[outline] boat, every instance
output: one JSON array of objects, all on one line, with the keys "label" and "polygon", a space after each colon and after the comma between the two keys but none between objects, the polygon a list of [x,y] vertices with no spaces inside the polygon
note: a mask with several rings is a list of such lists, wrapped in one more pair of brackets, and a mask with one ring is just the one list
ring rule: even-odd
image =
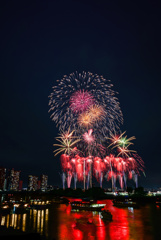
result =
[{"label": "boat", "polygon": [[49,208],[51,206],[51,202],[49,201],[44,201],[40,199],[36,200],[37,199],[31,199],[28,207],[30,209],[43,210]]},{"label": "boat", "polygon": [[11,212],[14,213],[19,214],[20,213],[24,213],[28,211],[29,210],[28,205],[28,203],[22,202],[17,202],[13,204],[13,207]]},{"label": "boat", "polygon": [[93,211],[100,211],[107,205],[105,204],[97,204],[96,202],[92,201],[87,201],[89,202],[85,201],[74,201],[70,203],[72,210],[78,210]]},{"label": "boat", "polygon": [[31,209],[42,210],[49,208],[51,206],[48,204],[33,204],[29,205],[30,210]]},{"label": "boat", "polygon": [[134,201],[131,199],[115,199],[117,200],[113,200],[113,206],[118,207],[124,208],[128,207],[139,208],[139,207],[138,203]]},{"label": "boat", "polygon": [[23,213],[27,211],[28,211],[28,204],[23,202],[5,202],[1,204],[0,208],[0,212],[3,216],[4,215],[12,213]]},{"label": "boat", "polygon": [[112,214],[107,210],[102,210],[101,212],[101,216],[102,220],[107,221],[112,221]]}]

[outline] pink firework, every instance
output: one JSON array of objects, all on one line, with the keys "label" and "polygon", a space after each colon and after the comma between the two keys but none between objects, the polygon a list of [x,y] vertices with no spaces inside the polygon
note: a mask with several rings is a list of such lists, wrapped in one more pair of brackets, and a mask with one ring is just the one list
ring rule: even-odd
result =
[{"label": "pink firework", "polygon": [[89,130],[87,131],[89,132],[84,133],[83,136],[84,141],[88,143],[88,144],[92,144],[90,143],[94,142],[95,139],[93,135],[92,134],[93,130],[91,129]]},{"label": "pink firework", "polygon": [[94,99],[92,95],[92,94],[87,91],[77,90],[79,91],[74,92],[70,98],[69,105],[70,103],[70,108],[71,108],[73,112],[78,113],[80,113],[86,111],[90,106],[94,104]]}]

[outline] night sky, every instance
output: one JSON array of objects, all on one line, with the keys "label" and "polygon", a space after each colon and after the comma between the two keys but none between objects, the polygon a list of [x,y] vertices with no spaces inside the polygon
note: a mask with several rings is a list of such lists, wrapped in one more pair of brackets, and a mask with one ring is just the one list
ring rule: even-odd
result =
[{"label": "night sky", "polygon": [[[135,135],[134,148],[145,162],[146,179],[143,175],[139,178],[139,185],[146,187],[161,187],[161,161],[160,152],[161,144],[160,140],[161,132],[161,113],[160,109],[161,97],[160,91],[161,87],[161,11],[160,1],[100,1],[67,0],[39,1],[13,1],[3,0],[0,7],[0,27],[1,31],[0,44],[0,77],[1,81],[0,106],[1,115],[0,120],[0,166],[21,170],[21,179],[25,181],[23,186],[27,186],[27,176],[31,174],[39,176],[43,173],[49,175],[49,184],[61,186],[61,169],[59,158],[55,158],[53,152],[53,144],[58,133],[55,123],[50,118],[48,102],[48,97],[52,90],[52,86],[56,84],[56,80],[75,71],[88,71],[102,75],[107,79],[111,80],[114,85],[113,89],[119,92],[118,96],[124,119],[124,123],[120,130],[127,131],[128,138]],[[103,186],[107,187],[107,182],[104,181]]]}]

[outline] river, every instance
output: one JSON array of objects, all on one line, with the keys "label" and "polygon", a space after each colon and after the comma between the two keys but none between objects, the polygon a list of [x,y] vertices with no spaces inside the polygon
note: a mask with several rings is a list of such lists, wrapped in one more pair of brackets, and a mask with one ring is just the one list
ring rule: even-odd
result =
[{"label": "river", "polygon": [[[21,214],[9,214],[1,217],[1,226],[12,227],[15,229],[19,229],[26,233],[32,232],[36,232],[43,236],[48,240],[54,240],[52,239],[61,240],[122,240],[161,240],[161,207],[154,204],[148,204],[137,209],[129,208],[126,209],[114,207],[111,200],[103,200],[98,203],[106,203],[106,208],[112,213],[113,219],[111,222],[104,222],[98,212],[75,212],[71,211],[70,205],[60,204],[56,204],[52,205],[49,209],[41,210],[30,209],[27,213]],[[90,220],[91,224],[88,223]]]}]

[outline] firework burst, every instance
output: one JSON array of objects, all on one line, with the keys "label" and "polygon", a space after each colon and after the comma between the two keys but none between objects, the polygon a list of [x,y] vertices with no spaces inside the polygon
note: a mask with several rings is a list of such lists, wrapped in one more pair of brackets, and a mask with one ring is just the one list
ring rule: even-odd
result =
[{"label": "firework burst", "polygon": [[131,156],[129,155],[133,152],[134,153],[136,153],[136,151],[128,149],[127,147],[118,147],[118,149],[119,153],[118,153],[117,157],[122,156],[123,157],[127,157],[127,158]]},{"label": "firework burst", "polygon": [[91,117],[88,112],[83,112],[85,113],[81,113],[78,117],[78,120],[79,126],[87,128],[91,126],[92,126],[93,122],[92,118]]},{"label": "firework burst", "polygon": [[95,139],[93,135],[92,136],[93,129],[88,130],[90,131],[84,133],[83,136],[83,138],[86,143],[91,144],[93,143]]},{"label": "firework burst", "polygon": [[144,161],[142,159],[137,153],[132,153],[132,158],[130,158],[128,159],[132,160],[130,159],[134,160],[132,161],[132,165],[130,167],[138,174],[141,172],[143,172],[144,176],[145,174],[144,170],[145,168]]},{"label": "firework burst", "polygon": [[[84,182],[84,189],[87,182],[87,187],[92,186],[92,173],[95,175],[96,179],[100,181],[101,188],[104,175],[105,176],[112,181],[112,188],[115,188],[116,179],[119,178],[121,188],[126,185],[127,173],[131,179],[135,176],[136,186],[137,184],[137,176],[141,170],[144,174],[144,163],[137,153],[129,148],[133,144],[134,136],[127,138],[126,132],[119,134],[109,134],[119,132],[119,128],[123,121],[123,117],[116,94],[112,89],[112,84],[101,76],[87,72],[78,73],[76,72],[64,77],[60,80],[57,81],[58,85],[53,87],[53,91],[49,97],[49,102],[51,118],[57,125],[61,133],[56,139],[58,143],[53,145],[58,148],[54,151],[55,155],[61,154],[60,158],[63,171],[62,177],[63,181],[63,189],[65,185],[65,177],[67,182],[67,186],[70,187],[72,177],[74,177],[75,189],[77,180]],[[104,141],[106,137],[110,141],[109,145],[107,149],[104,146]]]},{"label": "firework burst", "polygon": [[55,151],[54,149],[55,156],[59,154],[60,153],[62,153],[70,155],[71,153],[72,152],[77,150],[76,146],[75,145],[81,140],[79,139],[74,139],[77,138],[73,136],[73,131],[70,133],[68,130],[67,132],[60,134],[60,136],[55,139],[60,143],[58,144],[54,144],[52,145],[58,147]]},{"label": "firework burst", "polygon": [[[63,132],[67,130],[71,126],[72,130],[75,129],[75,134],[79,135],[84,133],[87,129],[82,129],[82,125],[83,121],[79,119],[79,115],[89,110],[94,104],[93,111],[90,112],[90,116],[92,116],[92,126],[93,130],[96,134],[99,139],[107,134],[108,135],[110,131],[115,131],[113,130],[119,129],[120,124],[123,122],[123,118],[122,114],[116,94],[112,89],[112,85],[109,80],[104,79],[103,77],[89,72],[76,73],[78,72],[70,74],[69,76],[65,76],[60,80],[58,80],[58,85],[53,87],[53,91],[49,97],[49,104],[50,108],[49,111],[51,114],[51,119],[57,123],[59,130]],[[96,120],[93,125],[94,118]],[[101,123],[99,120],[101,117]],[[97,112],[96,110],[97,105]]]},{"label": "firework burst", "polygon": [[79,90],[75,92],[71,95],[69,102],[70,108],[71,108],[73,112],[78,113],[80,113],[86,111],[90,106],[94,104],[94,99],[91,93],[87,91],[81,90]]},{"label": "firework burst", "polygon": [[133,136],[129,138],[128,139],[126,134],[126,136],[123,135],[127,132],[126,131],[124,132],[119,135],[116,134],[116,135],[111,134],[111,137],[110,138],[106,138],[111,142],[108,146],[108,148],[112,146],[113,146],[112,149],[117,148],[118,148],[118,149],[120,153],[121,155],[121,153],[125,153],[126,154],[128,152],[130,152],[130,150],[128,150],[128,148],[131,144],[132,145],[134,144],[130,141],[137,139]]},{"label": "firework burst", "polygon": [[94,122],[103,120],[103,119],[106,115],[106,114],[102,106],[96,105],[92,105],[89,109],[88,113],[92,120]]}]

